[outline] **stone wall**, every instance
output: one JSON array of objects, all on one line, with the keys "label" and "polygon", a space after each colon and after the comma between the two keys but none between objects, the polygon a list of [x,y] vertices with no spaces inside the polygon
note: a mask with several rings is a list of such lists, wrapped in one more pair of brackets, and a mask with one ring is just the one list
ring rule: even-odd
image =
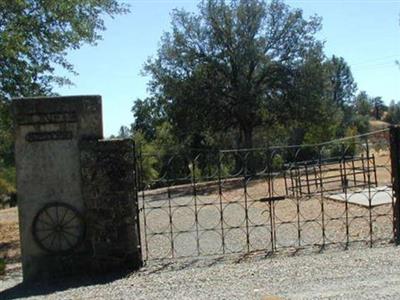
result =
[{"label": "stone wall", "polygon": [[141,252],[139,242],[137,195],[135,188],[134,148],[132,140],[105,140],[101,141],[80,141],[80,155],[82,175],[82,184],[84,204],[86,212],[87,232],[87,240],[93,255],[92,267],[96,270],[102,271],[111,269],[132,268],[137,268],[141,266]]}]

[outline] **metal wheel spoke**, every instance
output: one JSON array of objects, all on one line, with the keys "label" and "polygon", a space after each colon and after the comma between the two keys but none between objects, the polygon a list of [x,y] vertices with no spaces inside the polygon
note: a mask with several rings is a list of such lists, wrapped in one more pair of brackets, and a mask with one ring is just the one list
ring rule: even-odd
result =
[{"label": "metal wheel spoke", "polygon": [[73,220],[77,218],[76,214],[75,216],[74,214],[73,217],[63,224],[61,225],[66,225],[71,223]]},{"label": "metal wheel spoke", "polygon": [[58,248],[60,251],[62,248],[62,243],[61,236],[61,232],[57,232],[58,240],[59,247]]},{"label": "metal wheel spoke", "polygon": [[49,226],[53,226],[53,224],[47,222],[41,219],[38,219],[38,222],[45,224]]},{"label": "metal wheel spoke", "polygon": [[57,237],[57,233],[54,233],[54,235],[53,240],[52,238],[50,245],[50,249],[52,247]]},{"label": "metal wheel spoke", "polygon": [[81,226],[79,225],[70,225],[68,226],[62,226],[63,229],[68,228],[78,228]]},{"label": "metal wheel spoke", "polygon": [[59,217],[58,206],[55,207],[56,212],[56,216],[57,224],[59,224],[59,220],[60,222]]},{"label": "metal wheel spoke", "polygon": [[53,224],[54,226],[56,223],[53,218],[52,218],[47,210],[44,211],[45,213],[49,218]]},{"label": "metal wheel spoke", "polygon": [[41,241],[41,242],[45,240],[47,240],[47,238],[56,233],[52,230],[51,231],[51,232],[43,238],[39,240]]},{"label": "metal wheel spoke", "polygon": [[[46,205],[41,209],[35,217],[32,226],[34,240],[44,251],[56,254],[65,253],[72,250],[80,244],[83,240],[85,231],[83,219],[78,210],[66,203],[53,202]],[[42,232],[43,236],[37,235]]]},{"label": "metal wheel spoke", "polygon": [[79,237],[79,233],[78,235],[75,235],[67,231],[62,231],[62,232],[67,234],[75,238]]},{"label": "metal wheel spoke", "polygon": [[60,233],[64,236],[64,239],[67,243],[69,247],[72,247],[73,246],[72,242],[70,242],[67,236],[67,235],[64,234],[64,232]]},{"label": "metal wheel spoke", "polygon": [[64,209],[64,213],[61,219],[60,224],[63,225],[63,223],[67,214],[68,210],[66,209]]},{"label": "metal wheel spoke", "polygon": [[46,228],[42,229],[38,229],[35,231],[39,232],[54,231],[54,228]]}]

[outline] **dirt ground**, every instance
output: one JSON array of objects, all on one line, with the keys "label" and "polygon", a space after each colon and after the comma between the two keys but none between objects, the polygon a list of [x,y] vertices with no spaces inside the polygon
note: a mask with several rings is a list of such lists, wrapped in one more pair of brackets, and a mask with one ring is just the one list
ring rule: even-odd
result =
[{"label": "dirt ground", "polygon": [[17,208],[10,208],[6,209],[0,210],[0,257],[5,258],[7,264],[19,262],[20,260],[20,247],[19,236],[18,219],[18,215]]}]

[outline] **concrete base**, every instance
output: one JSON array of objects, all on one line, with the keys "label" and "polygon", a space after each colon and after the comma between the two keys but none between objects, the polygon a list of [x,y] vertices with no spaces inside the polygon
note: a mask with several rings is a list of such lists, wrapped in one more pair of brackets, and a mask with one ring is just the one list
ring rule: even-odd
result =
[{"label": "concrete base", "polygon": [[392,188],[387,186],[382,186],[378,187],[372,187],[368,189],[364,189],[355,191],[350,191],[346,194],[342,193],[331,195],[328,198],[333,200],[351,203],[363,206],[369,207],[371,200],[371,206],[377,206],[387,204],[392,204],[392,201],[395,201],[393,194]]}]

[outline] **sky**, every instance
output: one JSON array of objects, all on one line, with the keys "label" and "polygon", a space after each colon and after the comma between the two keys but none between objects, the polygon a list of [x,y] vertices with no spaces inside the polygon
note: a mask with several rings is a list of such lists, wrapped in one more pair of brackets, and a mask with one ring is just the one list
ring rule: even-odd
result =
[{"label": "sky", "polygon": [[[197,0],[174,1],[170,0],[125,0],[130,6],[131,12],[125,15],[105,19],[107,30],[102,34],[103,38],[96,46],[84,46],[78,50],[71,50],[66,57],[74,66],[79,75],[75,76],[59,68],[56,69],[57,74],[67,76],[74,82],[73,86],[57,87],[53,90],[61,95],[101,95],[103,99],[103,114],[105,137],[116,134],[122,125],[129,126],[134,121],[131,109],[135,99],[148,97],[147,85],[148,79],[141,74],[144,63],[148,58],[156,55],[163,32],[170,32],[170,13],[175,8],[183,8],[189,11],[197,11]],[[400,101],[400,67],[395,64],[395,60],[400,60],[400,0],[286,0],[290,6],[303,9],[305,17],[316,14],[322,17],[323,28],[318,34],[319,39],[325,41],[325,53],[329,56],[334,55],[343,57],[350,66],[359,91],[364,89],[370,96],[381,96],[387,105],[392,99]]]}]

